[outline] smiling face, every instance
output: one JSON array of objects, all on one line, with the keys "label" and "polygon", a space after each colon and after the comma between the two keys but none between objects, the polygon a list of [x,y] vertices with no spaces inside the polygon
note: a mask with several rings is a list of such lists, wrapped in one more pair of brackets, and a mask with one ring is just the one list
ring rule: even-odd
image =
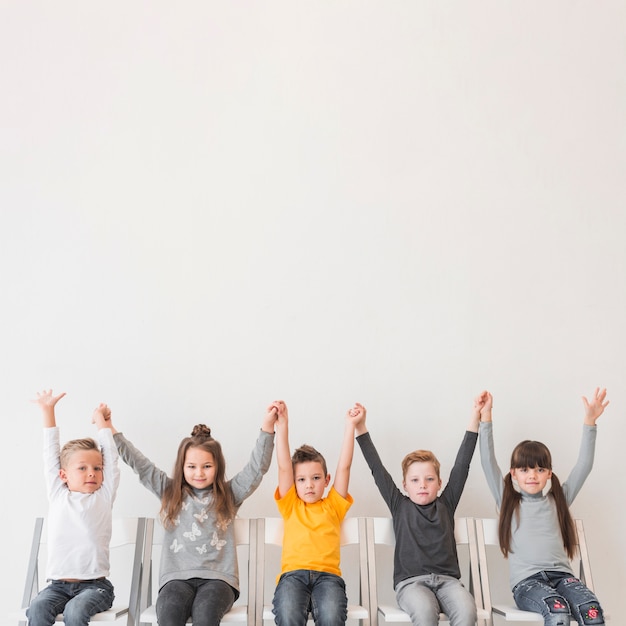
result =
[{"label": "smiling face", "polygon": [[513,480],[516,481],[520,489],[526,493],[533,495],[543,492],[549,479],[553,476],[551,470],[538,466],[533,468],[528,467],[516,468],[509,470]]},{"label": "smiling face", "polygon": [[317,461],[298,462],[294,466],[294,482],[297,494],[299,498],[308,504],[312,504],[322,499],[324,492],[330,481],[330,474],[324,474],[324,469],[322,463]]},{"label": "smiling face", "polygon": [[97,450],[92,449],[90,450],[77,450],[69,455],[64,468],[59,469],[59,475],[62,481],[66,483],[70,491],[88,494],[93,493],[101,487],[103,482],[103,458],[101,452]]},{"label": "smiling face", "polygon": [[214,460],[213,454],[197,447],[189,447],[186,452],[183,468],[184,479],[191,487],[199,489],[204,489],[213,485],[217,469]]},{"label": "smiling face", "polygon": [[438,492],[441,487],[441,482],[433,462],[412,462],[407,469],[403,483],[403,486],[410,500],[416,504],[421,505],[431,504],[437,497]]}]

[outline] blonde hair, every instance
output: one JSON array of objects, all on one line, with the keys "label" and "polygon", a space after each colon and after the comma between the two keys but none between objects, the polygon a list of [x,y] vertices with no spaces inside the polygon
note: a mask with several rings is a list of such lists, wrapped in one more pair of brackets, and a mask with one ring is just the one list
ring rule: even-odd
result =
[{"label": "blonde hair", "polygon": [[97,442],[91,438],[85,438],[81,439],[69,440],[61,449],[59,459],[61,468],[66,469],[71,456],[77,451],[94,450],[102,454],[101,450]]},{"label": "blonde hair", "polygon": [[203,424],[199,424],[194,427],[190,436],[183,439],[179,445],[172,478],[164,491],[161,501],[161,519],[165,528],[172,528],[180,512],[185,497],[191,495],[192,489],[184,477],[184,466],[187,451],[191,448],[198,448],[212,455],[214,460],[216,470],[213,485],[213,502],[211,506],[213,512],[217,519],[217,524],[224,527],[234,518],[236,511],[232,493],[225,480],[225,461],[221,447],[218,441],[211,436],[211,429]]},{"label": "blonde hair", "polygon": [[406,477],[406,473],[411,465],[416,462],[427,462],[432,463],[438,479],[440,479],[440,463],[432,451],[428,450],[415,450],[405,456],[402,462],[402,469],[403,481]]}]

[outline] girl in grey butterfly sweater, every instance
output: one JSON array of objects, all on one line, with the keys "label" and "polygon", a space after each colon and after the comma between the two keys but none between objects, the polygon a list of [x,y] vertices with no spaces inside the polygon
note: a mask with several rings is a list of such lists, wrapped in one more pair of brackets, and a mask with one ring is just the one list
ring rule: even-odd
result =
[{"label": "girl in grey butterfly sweater", "polygon": [[114,428],[114,439],[120,456],[138,475],[141,483],[161,500],[161,519],[165,532],[159,578],[159,591],[156,603],[157,618],[160,626],[184,626],[188,618],[192,618],[194,626],[217,626],[239,596],[239,584],[236,547],[234,533],[234,519],[243,501],[254,492],[270,465],[274,442],[275,405],[271,405],[265,414],[260,434],[247,465],[230,480],[225,480],[225,462],[220,444],[211,435],[210,429],[202,424],[194,427],[192,434],[180,442],[172,478],[158,468]]}]

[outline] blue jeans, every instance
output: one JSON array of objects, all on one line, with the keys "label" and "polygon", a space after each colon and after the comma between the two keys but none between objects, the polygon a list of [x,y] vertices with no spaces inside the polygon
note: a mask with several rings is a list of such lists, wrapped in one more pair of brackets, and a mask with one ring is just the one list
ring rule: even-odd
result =
[{"label": "blue jeans", "polygon": [[49,626],[53,625],[58,614],[63,613],[65,626],[87,626],[91,617],[97,613],[107,610],[112,606],[114,598],[114,592],[112,583],[105,578],[94,580],[75,582],[67,582],[59,580],[54,580],[33,599],[26,612],[28,618],[29,626]]},{"label": "blue jeans", "polygon": [[603,611],[595,594],[584,585],[580,580],[565,572],[553,571],[542,571],[518,583],[513,590],[513,596],[519,609],[541,613],[544,618],[544,626],[570,626],[570,613],[580,626],[604,625]]},{"label": "blue jeans", "polygon": [[276,588],[273,601],[273,612],[275,616],[275,623],[279,626],[305,626],[310,612],[313,617],[316,626],[343,626],[347,618],[347,600],[344,580],[338,575],[310,570],[294,570],[283,574],[280,579]]},{"label": "blue jeans", "polygon": [[443,611],[449,618],[451,626],[475,626],[477,615],[475,599],[456,578],[444,575],[429,574],[415,577],[402,582],[397,588],[396,599],[399,607],[409,615],[413,626],[436,626],[439,622],[439,614]]},{"label": "blue jeans", "polygon": [[229,611],[238,595],[235,589],[222,580],[193,578],[186,580],[174,580],[167,583],[159,590],[156,603],[156,611],[159,626],[184,626],[190,615],[194,626],[218,626],[225,613]]}]

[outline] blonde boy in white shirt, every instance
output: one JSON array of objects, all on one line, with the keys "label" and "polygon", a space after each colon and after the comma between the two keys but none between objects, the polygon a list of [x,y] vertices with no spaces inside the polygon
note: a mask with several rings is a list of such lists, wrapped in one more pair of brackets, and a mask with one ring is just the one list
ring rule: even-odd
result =
[{"label": "blonde boy in white shirt", "polygon": [[93,615],[111,607],[114,599],[113,586],[107,578],[109,574],[109,546],[112,528],[112,507],[119,482],[118,454],[113,439],[109,420],[111,413],[106,404],[100,404],[91,416],[98,429],[97,440],[81,439],[69,441],[60,449],[59,430],[56,425],[55,405],[66,393],[53,396],[51,390],[43,390],[34,401],[42,409],[44,432],[44,462],[49,506],[48,519],[48,551],[47,580],[51,582],[32,601],[27,611],[29,626],[52,626],[58,614],[63,613],[66,626],[86,626]]}]

